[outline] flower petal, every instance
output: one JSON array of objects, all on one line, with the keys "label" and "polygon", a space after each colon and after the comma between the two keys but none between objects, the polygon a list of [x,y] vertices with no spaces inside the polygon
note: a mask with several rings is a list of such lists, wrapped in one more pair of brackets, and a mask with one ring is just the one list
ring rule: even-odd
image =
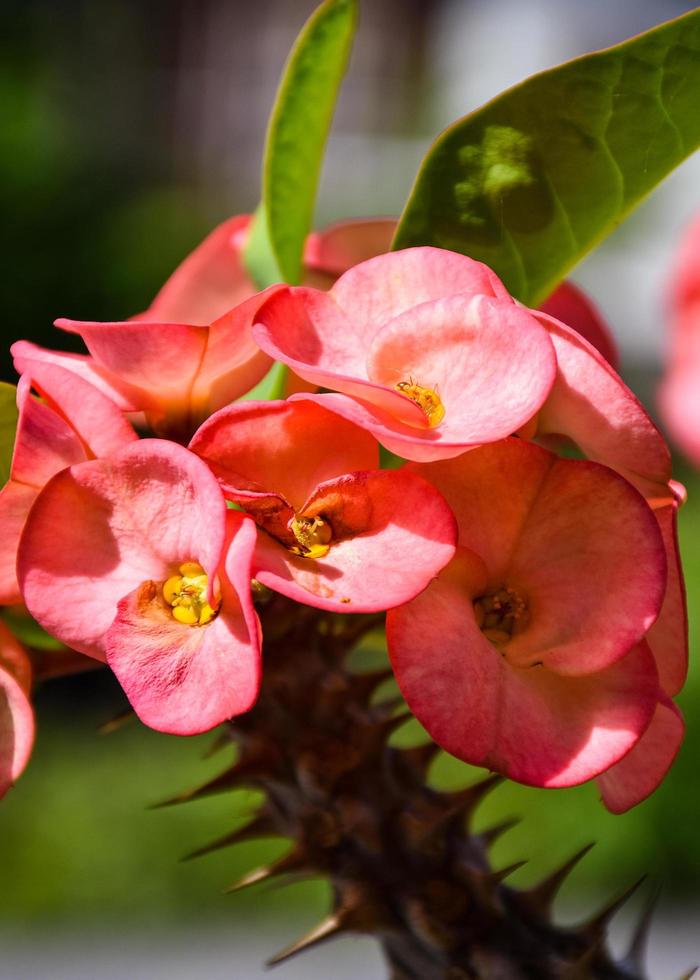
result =
[{"label": "flower petal", "polygon": [[[370,379],[389,388],[409,379],[438,392],[445,409],[445,418],[431,434],[435,443],[442,441],[469,446],[502,438],[514,432],[535,413],[547,397],[556,373],[556,362],[553,348],[547,334],[528,312],[510,302],[499,301],[483,296],[457,295],[417,306],[386,324],[375,337],[367,355],[367,368]],[[424,437],[424,429],[413,436],[418,440]]]},{"label": "flower petal", "polygon": [[512,779],[534,786],[561,787],[584,782],[615,763],[633,746],[647,726],[654,710],[657,683],[653,660],[642,644],[606,670],[582,677],[560,676],[543,666],[526,669],[511,666],[498,649],[488,641],[475,622],[472,600],[474,573],[461,555],[440,578],[414,601],[387,613],[387,636],[390,658],[401,690],[412,712],[440,746],[464,761],[498,771]]},{"label": "flower petal", "polygon": [[256,290],[246,271],[241,256],[241,247],[250,222],[250,215],[240,215],[231,218],[216,227],[178,267],[163,286],[148,309],[139,319],[206,325],[220,317],[253,294]]},{"label": "flower petal", "polygon": [[532,312],[548,330],[556,351],[558,370],[554,385],[538,416],[537,435],[563,435],[573,440],[588,458],[602,463],[614,469],[632,483],[647,497],[658,495],[660,487],[664,489],[671,475],[671,457],[664,439],[640,403],[602,356],[585,340],[574,331],[545,314]]},{"label": "flower petal", "polygon": [[315,560],[297,557],[265,533],[260,531],[254,564],[255,577],[266,586],[303,603],[339,612],[374,612],[405,602],[420,592],[453,556],[456,530],[451,512],[438,492],[424,480],[404,470],[353,473],[321,485],[303,508],[304,515],[326,517],[341,539],[332,545],[326,557]]},{"label": "flower petal", "polygon": [[[225,568],[219,568],[221,607],[215,619],[200,628],[175,622],[156,582],[144,582],[119,602],[117,615],[106,636],[107,659],[140,719],[154,729],[172,734],[191,735],[207,731],[229,718],[248,710],[256,699],[260,681],[260,636],[250,594],[251,560],[256,534],[253,521],[230,511]],[[235,571],[235,582],[229,580],[228,569]]]},{"label": "flower petal", "polygon": [[38,378],[45,376],[43,372],[55,367],[61,368],[71,375],[87,382],[116,404],[121,411],[130,412],[139,410],[142,406],[143,396],[138,390],[99,370],[90,356],[44,349],[28,341],[16,341],[11,348],[16,372]]},{"label": "flower petal", "polygon": [[24,769],[31,753],[34,737],[34,716],[29,696],[30,667],[27,655],[4,624],[0,623],[0,798],[4,795]]},{"label": "flower petal", "polygon": [[677,532],[677,521],[678,501],[671,500],[660,504],[652,504],[665,546],[668,573],[666,593],[659,616],[647,634],[647,641],[655,658],[661,687],[670,697],[677,694],[684,685],[688,669],[688,619],[686,598]]},{"label": "flower petal", "polygon": [[513,303],[512,299],[494,272],[485,265],[461,254],[434,247],[426,246],[401,250],[377,256],[355,266],[339,278],[329,293],[354,324],[363,329],[365,324],[374,324],[375,328],[419,305],[457,294],[482,295]]},{"label": "flower petal", "polygon": [[104,656],[104,635],[115,617],[119,600],[147,580],[164,581],[182,561],[198,561],[213,579],[224,545],[226,505],[215,477],[198,457],[177,444],[158,440],[144,440],[130,445],[111,458],[78,464],[56,475],[44,488],[32,509],[21,540],[18,559],[18,577],[25,603],[34,617],[50,633],[77,650],[102,660]]},{"label": "flower petal", "polygon": [[550,669],[569,674],[583,674],[598,671],[622,656],[643,637],[658,615],[667,582],[664,547],[654,515],[636,490],[610,469],[587,461],[560,459],[536,446],[515,438],[478,448],[456,459],[412,468],[438,487],[454,510],[460,533],[459,543],[477,553],[486,564],[492,587],[514,586],[527,597],[530,612],[528,626],[515,634],[508,644],[508,657],[524,665],[542,661]]},{"label": "flower petal", "polygon": [[109,455],[130,442],[136,441],[137,435],[113,399],[75,373],[57,364],[37,359],[29,365],[27,373],[32,385],[48,403],[50,407],[66,419],[85,447],[82,451],[83,456],[98,456]]},{"label": "flower petal", "polygon": [[2,529],[0,540],[0,604],[15,604],[23,601],[17,579],[16,566],[19,541],[29,513],[39,491],[36,487],[10,480],[0,492],[0,525]]},{"label": "flower petal", "polygon": [[609,364],[617,371],[619,366],[619,354],[615,340],[600,312],[588,296],[571,281],[563,281],[540,307],[540,311],[564,323],[575,331],[596,348]]},{"label": "flower petal", "polygon": [[310,401],[245,402],[222,409],[201,426],[190,443],[190,449],[205,460],[227,491],[246,491],[273,493],[282,497],[298,510],[319,483],[351,471],[374,469],[379,465],[377,444],[368,433]]},{"label": "flower petal", "polygon": [[206,345],[207,333],[205,328],[184,323],[168,323],[138,320],[119,322],[76,321],[62,318],[55,321],[56,327],[81,336],[97,366],[141,391],[142,402],[138,407],[150,410],[171,400],[186,401],[203,357]]},{"label": "flower petal", "polygon": [[75,463],[83,462],[87,457],[84,445],[75,431],[64,418],[50,407],[31,396],[31,380],[24,374],[20,379],[17,390],[18,421],[11,470],[11,480],[39,489],[57,472]]},{"label": "flower petal", "polygon": [[307,283],[323,289],[316,277],[326,277],[327,286],[331,285],[336,278],[353,266],[379,254],[389,252],[397,223],[395,218],[380,218],[378,219],[357,219],[338,222],[327,227],[320,232],[314,232],[307,238],[304,254],[304,260],[306,268],[306,280],[311,275],[315,281]]},{"label": "flower petal", "polygon": [[646,799],[658,786],[666,776],[677,754],[683,739],[685,728],[682,715],[676,705],[667,697],[658,703],[651,723],[640,739],[625,757],[598,777],[597,781],[604,804],[612,813],[621,814]]}]

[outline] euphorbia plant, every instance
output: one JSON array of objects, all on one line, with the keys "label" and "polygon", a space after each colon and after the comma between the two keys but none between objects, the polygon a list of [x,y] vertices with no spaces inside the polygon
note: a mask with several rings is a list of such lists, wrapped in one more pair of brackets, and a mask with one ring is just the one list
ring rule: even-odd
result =
[{"label": "euphorbia plant", "polygon": [[[596,780],[605,805],[619,814],[648,796],[665,776],[683,738],[683,721],[674,703],[687,667],[687,620],[675,527],[683,489],[672,480],[669,449],[643,407],[615,372],[616,348],[593,304],[563,278],[571,265],[684,156],[675,142],[648,149],[669,117],[687,152],[700,142],[695,103],[700,87],[697,62],[680,82],[673,68],[681,50],[700,52],[700,15],[696,12],[620,46],[533,78],[449,129],[430,150],[401,220],[355,221],[310,234],[312,203],[328,124],[354,32],[356,2],[325,0],[303,30],[287,66],[268,132],[261,205],[254,215],[225,220],[178,268],[146,310],[123,322],[56,322],[85,341],[86,354],[62,354],[19,341],[14,347],[19,415],[10,479],[0,498],[7,527],[2,598],[22,601],[43,628],[80,655],[107,662],[142,723],[186,736],[221,726],[240,750],[234,767],[180,799],[248,784],[264,791],[264,802],[249,825],[212,846],[275,833],[291,838],[290,852],[233,887],[299,871],[328,875],[335,904],[328,918],[274,962],[342,931],[370,932],[380,939],[394,980],[481,978],[638,978],[644,969],[632,958],[617,964],[604,946],[606,913],[575,929],[551,922],[550,903],[563,871],[528,893],[509,888],[489,863],[488,846],[498,833],[470,835],[464,822],[494,778],[455,793],[437,792],[426,779],[430,761],[439,750],[528,785],[552,788]],[[0,657],[0,793],[20,774],[30,749],[32,728],[25,654],[4,632]],[[348,657],[364,634],[381,626],[385,610],[390,661],[405,700],[374,694],[391,672],[354,673]],[[649,88],[647,114],[635,114],[641,87],[624,80],[641,61],[675,89],[673,103],[660,103],[659,85]],[[434,741],[399,750],[387,740],[412,711]],[[619,121],[613,138],[605,130],[611,111]],[[645,146],[647,165],[640,171],[637,147]],[[625,189],[613,194],[610,173]]]}]

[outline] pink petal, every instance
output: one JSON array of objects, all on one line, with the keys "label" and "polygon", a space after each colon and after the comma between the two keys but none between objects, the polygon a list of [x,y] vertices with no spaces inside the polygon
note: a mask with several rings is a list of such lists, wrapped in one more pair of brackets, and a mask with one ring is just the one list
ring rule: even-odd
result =
[{"label": "pink petal", "polygon": [[222,409],[201,426],[190,443],[190,449],[206,461],[228,492],[234,493],[238,490],[271,493],[282,497],[296,509],[300,508],[319,483],[355,470],[376,469],[379,464],[377,444],[369,434],[310,401],[245,402]]},{"label": "pink petal", "polygon": [[57,327],[82,337],[97,366],[140,390],[142,394],[142,404],[138,407],[151,410],[172,400],[182,401],[188,395],[203,357],[206,345],[207,333],[205,328],[182,323],[164,323],[155,321],[97,322],[88,321],[80,322],[63,318],[55,321]]},{"label": "pink petal", "polygon": [[281,287],[275,286],[256,294],[211,323],[206,333],[206,346],[191,393],[192,413],[195,419],[203,419],[213,412],[244,394],[256,385],[267,372],[271,364],[271,358],[261,351],[253,339],[251,324],[260,306]]},{"label": "pink petal", "polygon": [[298,601],[321,608],[343,612],[370,612],[382,610],[407,601],[424,589],[453,555],[456,530],[451,512],[440,495],[428,483],[404,470],[350,474],[322,485],[304,507],[302,513],[308,516],[325,516],[342,539],[333,544],[325,558],[314,560],[297,557],[264,532],[260,532],[255,558],[255,576],[261,583]]},{"label": "pink petal", "polygon": [[678,501],[669,501],[653,507],[665,546],[668,574],[667,586],[663,604],[657,620],[650,629],[647,635],[648,644],[655,658],[661,687],[670,696],[677,694],[685,683],[688,667],[688,622],[686,598],[677,532],[677,521]]},{"label": "pink petal", "polygon": [[[225,568],[219,568],[221,607],[216,618],[204,626],[193,627],[175,622],[156,582],[145,582],[120,601],[116,618],[106,636],[107,659],[140,719],[152,728],[172,734],[189,735],[201,733],[250,708],[256,699],[260,681],[260,634],[250,595],[251,561],[256,535],[255,526],[252,521],[235,512],[228,512],[229,531]],[[228,571],[233,572],[234,580],[229,579]]]},{"label": "pink petal", "polygon": [[371,382],[367,379],[366,360],[367,350],[376,332],[376,325],[369,323],[363,326],[347,318],[328,293],[301,287],[278,290],[259,310],[253,329],[255,341],[269,356],[288,365],[301,377],[315,385],[342,389],[345,393],[369,400],[419,425],[425,424],[422,411],[397,392]]},{"label": "pink petal", "polygon": [[[319,232],[312,233],[306,241],[304,260],[307,272],[327,277],[331,282],[351,267],[379,254],[389,252],[397,223],[394,218],[384,219],[358,219],[338,222]],[[321,288],[318,283],[314,282],[317,287]]]},{"label": "pink petal", "polygon": [[0,622],[0,798],[4,795],[26,767],[32,749],[34,737],[34,717],[29,695],[30,666],[27,655],[4,625]]},{"label": "pink petal", "polygon": [[250,220],[248,214],[231,218],[219,225],[204,240],[178,267],[162,288],[148,309],[140,318],[154,321],[207,325],[252,295],[256,289],[247,274],[241,258],[241,248]]},{"label": "pink petal", "polygon": [[26,374],[32,377],[41,377],[43,370],[49,371],[53,367],[58,367],[89,383],[117,405],[120,410],[127,412],[137,411],[142,407],[143,397],[139,390],[99,370],[90,356],[73,354],[45,349],[26,341],[16,341],[11,348],[15,370],[20,374]]},{"label": "pink petal", "polygon": [[602,356],[616,371],[619,367],[619,354],[615,340],[609,328],[597,307],[583,291],[570,281],[563,281],[540,307],[541,312],[545,313],[572,328],[599,351]]},{"label": "pink petal", "polygon": [[57,364],[35,359],[29,364],[27,373],[32,385],[56,412],[66,419],[85,447],[82,454],[96,456],[109,455],[128,443],[137,440],[136,432],[125,418],[121,409],[112,398],[73,372]]},{"label": "pink petal", "polygon": [[215,478],[201,460],[178,444],[157,440],[143,440],[126,447],[110,459],[90,461],[60,472],[47,484],[32,509],[22,537],[18,559],[18,577],[27,609],[47,631],[73,648],[101,660],[104,656],[104,635],[115,617],[119,600],[147,580],[164,581],[182,561],[197,561],[213,577],[223,549],[226,505]]},{"label": "pink petal", "polygon": [[582,783],[612,765],[633,746],[647,726],[653,712],[657,688],[653,660],[641,644],[626,657],[602,671],[582,677],[560,676],[543,666],[523,669],[511,665],[476,626],[473,609],[474,573],[462,556],[428,589],[413,602],[387,613],[387,634],[390,657],[400,687],[409,707],[439,745],[470,764],[485,766],[518,781],[534,786],[561,787]]},{"label": "pink petal", "polygon": [[22,599],[16,572],[17,553],[21,534],[32,506],[39,492],[37,488],[10,480],[0,492],[0,525],[3,531],[0,540],[0,604],[4,605],[20,603]]},{"label": "pink petal", "polygon": [[685,726],[680,711],[670,699],[665,698],[658,703],[651,723],[638,742],[624,758],[599,776],[597,780],[603,801],[608,810],[617,814],[625,812],[645,799],[656,789],[666,776],[677,754],[683,739]]},{"label": "pink petal", "polygon": [[671,474],[671,459],[666,443],[640,403],[600,354],[574,331],[545,314],[533,313],[548,330],[556,351],[558,371],[553,387],[538,416],[538,435],[554,434],[566,436],[575,442],[588,458],[601,462],[619,472],[646,496],[655,496],[667,483]]},{"label": "pink petal", "polygon": [[673,305],[676,310],[681,310],[700,301],[700,216],[696,215],[685,231],[680,248],[676,256],[672,292]]},{"label": "pink petal", "polygon": [[440,489],[455,513],[459,528],[459,544],[479,554],[487,568],[491,587],[514,586],[526,596],[530,607],[530,623],[507,644],[508,657],[524,666],[542,661],[550,669],[573,675],[597,672],[622,656],[643,637],[658,615],[667,582],[664,547],[654,515],[639,494],[612,470],[587,461],[560,459],[534,445],[513,438],[475,449],[459,458],[413,468]]},{"label": "pink petal", "polygon": [[17,402],[19,414],[11,472],[12,480],[40,489],[55,473],[75,463],[83,462],[87,457],[84,445],[75,431],[59,414],[46,404],[31,396],[31,381],[24,374],[19,382],[17,390]]},{"label": "pink petal", "polygon": [[[418,306],[387,323],[375,337],[367,356],[367,370],[371,380],[389,387],[409,378],[421,385],[438,391],[445,408],[445,419],[430,435],[431,441],[468,446],[502,438],[514,432],[537,411],[547,397],[556,373],[556,362],[553,349],[546,332],[526,311],[512,304],[482,296],[470,297],[462,294]],[[418,441],[425,439],[426,429],[412,435]]]},{"label": "pink petal", "polygon": [[365,324],[373,323],[376,327],[423,303],[432,302],[455,294],[482,295],[512,303],[511,297],[496,275],[485,265],[460,254],[433,247],[417,247],[377,256],[355,266],[339,278],[329,294],[352,320],[353,325],[363,330]]}]

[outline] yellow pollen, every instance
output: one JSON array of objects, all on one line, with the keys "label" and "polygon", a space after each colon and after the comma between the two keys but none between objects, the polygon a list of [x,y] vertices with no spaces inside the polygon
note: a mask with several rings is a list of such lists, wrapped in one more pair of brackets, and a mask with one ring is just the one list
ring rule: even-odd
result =
[{"label": "yellow pollen", "polygon": [[294,517],[288,526],[296,538],[297,544],[290,546],[290,550],[299,556],[311,559],[319,559],[325,557],[329,550],[333,537],[332,527],[328,521],[320,517]]},{"label": "yellow pollen", "polygon": [[487,639],[498,646],[508,643],[514,634],[522,630],[530,620],[527,600],[512,587],[502,586],[487,593],[474,601],[474,611],[477,624]]},{"label": "yellow pollen", "polygon": [[179,573],[167,579],[162,588],[163,599],[172,607],[172,615],[175,620],[186,625],[203,625],[209,622],[217,615],[219,602],[213,608],[207,600],[208,577],[201,565],[195,562],[185,562],[179,566]]},{"label": "yellow pollen", "polygon": [[403,394],[420,407],[426,417],[429,427],[433,428],[439,425],[445,417],[445,409],[437,390],[419,385],[410,378],[406,381],[400,381],[395,385],[395,389]]}]

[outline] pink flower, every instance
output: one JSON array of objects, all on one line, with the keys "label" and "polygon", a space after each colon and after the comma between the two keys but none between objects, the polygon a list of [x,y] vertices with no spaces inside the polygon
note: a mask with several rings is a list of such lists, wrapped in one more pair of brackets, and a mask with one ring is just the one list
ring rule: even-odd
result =
[{"label": "pink flower", "polygon": [[[21,377],[17,391],[19,417],[9,481],[0,492],[0,522],[4,530],[0,543],[0,604],[18,603],[21,598],[15,570],[18,543],[29,511],[40,490],[53,475],[69,465],[114,452],[138,438],[113,401],[82,379],[56,365],[27,359],[22,366],[29,372]],[[32,385],[42,395],[42,402],[30,395]]]},{"label": "pink flower", "polygon": [[379,472],[377,443],[367,432],[310,401],[246,403],[221,410],[201,427],[189,447],[204,459],[218,478],[228,499],[237,503],[254,517],[260,529],[254,560],[254,575],[261,583],[300,602],[340,612],[380,611],[411,599],[426,586],[453,556],[456,532],[452,513],[438,492],[420,477],[405,470]]},{"label": "pink flower", "polygon": [[31,666],[27,654],[4,624],[0,622],[0,799],[6,793],[25,768],[32,750],[34,735],[34,716],[29,696],[31,683]]},{"label": "pink flower", "polygon": [[535,414],[551,389],[556,367],[553,349],[546,332],[528,312],[515,304],[495,275],[486,266],[445,250],[426,247],[380,255],[344,273],[328,293],[305,287],[281,290],[260,308],[252,331],[261,348],[311,383],[334,389],[340,393],[306,396],[372,432],[385,447],[411,460],[426,461],[458,455],[472,446],[511,434]]},{"label": "pink flower", "polygon": [[246,393],[264,376],[272,362],[253,342],[250,325],[258,307],[277,287],[248,298],[210,323],[170,322],[148,311],[140,317],[123,322],[104,323],[58,319],[55,324],[61,329],[81,336],[89,351],[89,356],[46,351],[21,340],[12,347],[16,369],[21,373],[27,360],[44,360],[86,379],[113,399],[123,411],[145,413],[148,422],[156,433],[183,441],[187,440],[200,422],[215,410]]},{"label": "pink flower", "polygon": [[672,438],[695,465],[700,467],[700,215],[691,224],[684,237],[676,261],[672,287],[668,366],[659,393],[659,405]]},{"label": "pink flower", "polygon": [[523,434],[542,441],[563,437],[572,442],[589,458],[616,470],[641,492],[656,514],[666,550],[669,573],[665,601],[657,622],[647,639],[656,657],[663,688],[670,695],[676,694],[684,683],[688,662],[687,614],[676,528],[676,514],[685,491],[671,479],[671,457],[667,444],[639,401],[596,349],[573,330],[546,314],[536,313],[537,318],[548,330],[557,355],[557,373],[553,387],[543,406]]},{"label": "pink flower", "polygon": [[116,452],[111,458],[73,465],[54,476],[38,497],[23,533],[18,562],[18,576],[27,609],[49,633],[80,652],[108,661],[140,719],[157,730],[184,735],[205,731],[252,706],[259,686],[259,629],[250,594],[251,561],[255,540],[254,522],[227,508],[217,482],[205,464],[182,446],[158,440],[144,440]]},{"label": "pink flower", "polygon": [[590,462],[558,458],[540,448],[513,438],[474,450],[457,459],[414,468],[439,488],[454,509],[459,528],[458,555],[433,585],[411,603],[388,613],[387,628],[390,655],[400,688],[416,716],[440,745],[465,761],[493,769],[521,782],[547,787],[566,786],[586,781],[616,763],[637,743],[650,724],[659,697],[658,674],[644,638],[659,613],[666,582],[665,552],[655,517],[638,493],[611,470]]}]

